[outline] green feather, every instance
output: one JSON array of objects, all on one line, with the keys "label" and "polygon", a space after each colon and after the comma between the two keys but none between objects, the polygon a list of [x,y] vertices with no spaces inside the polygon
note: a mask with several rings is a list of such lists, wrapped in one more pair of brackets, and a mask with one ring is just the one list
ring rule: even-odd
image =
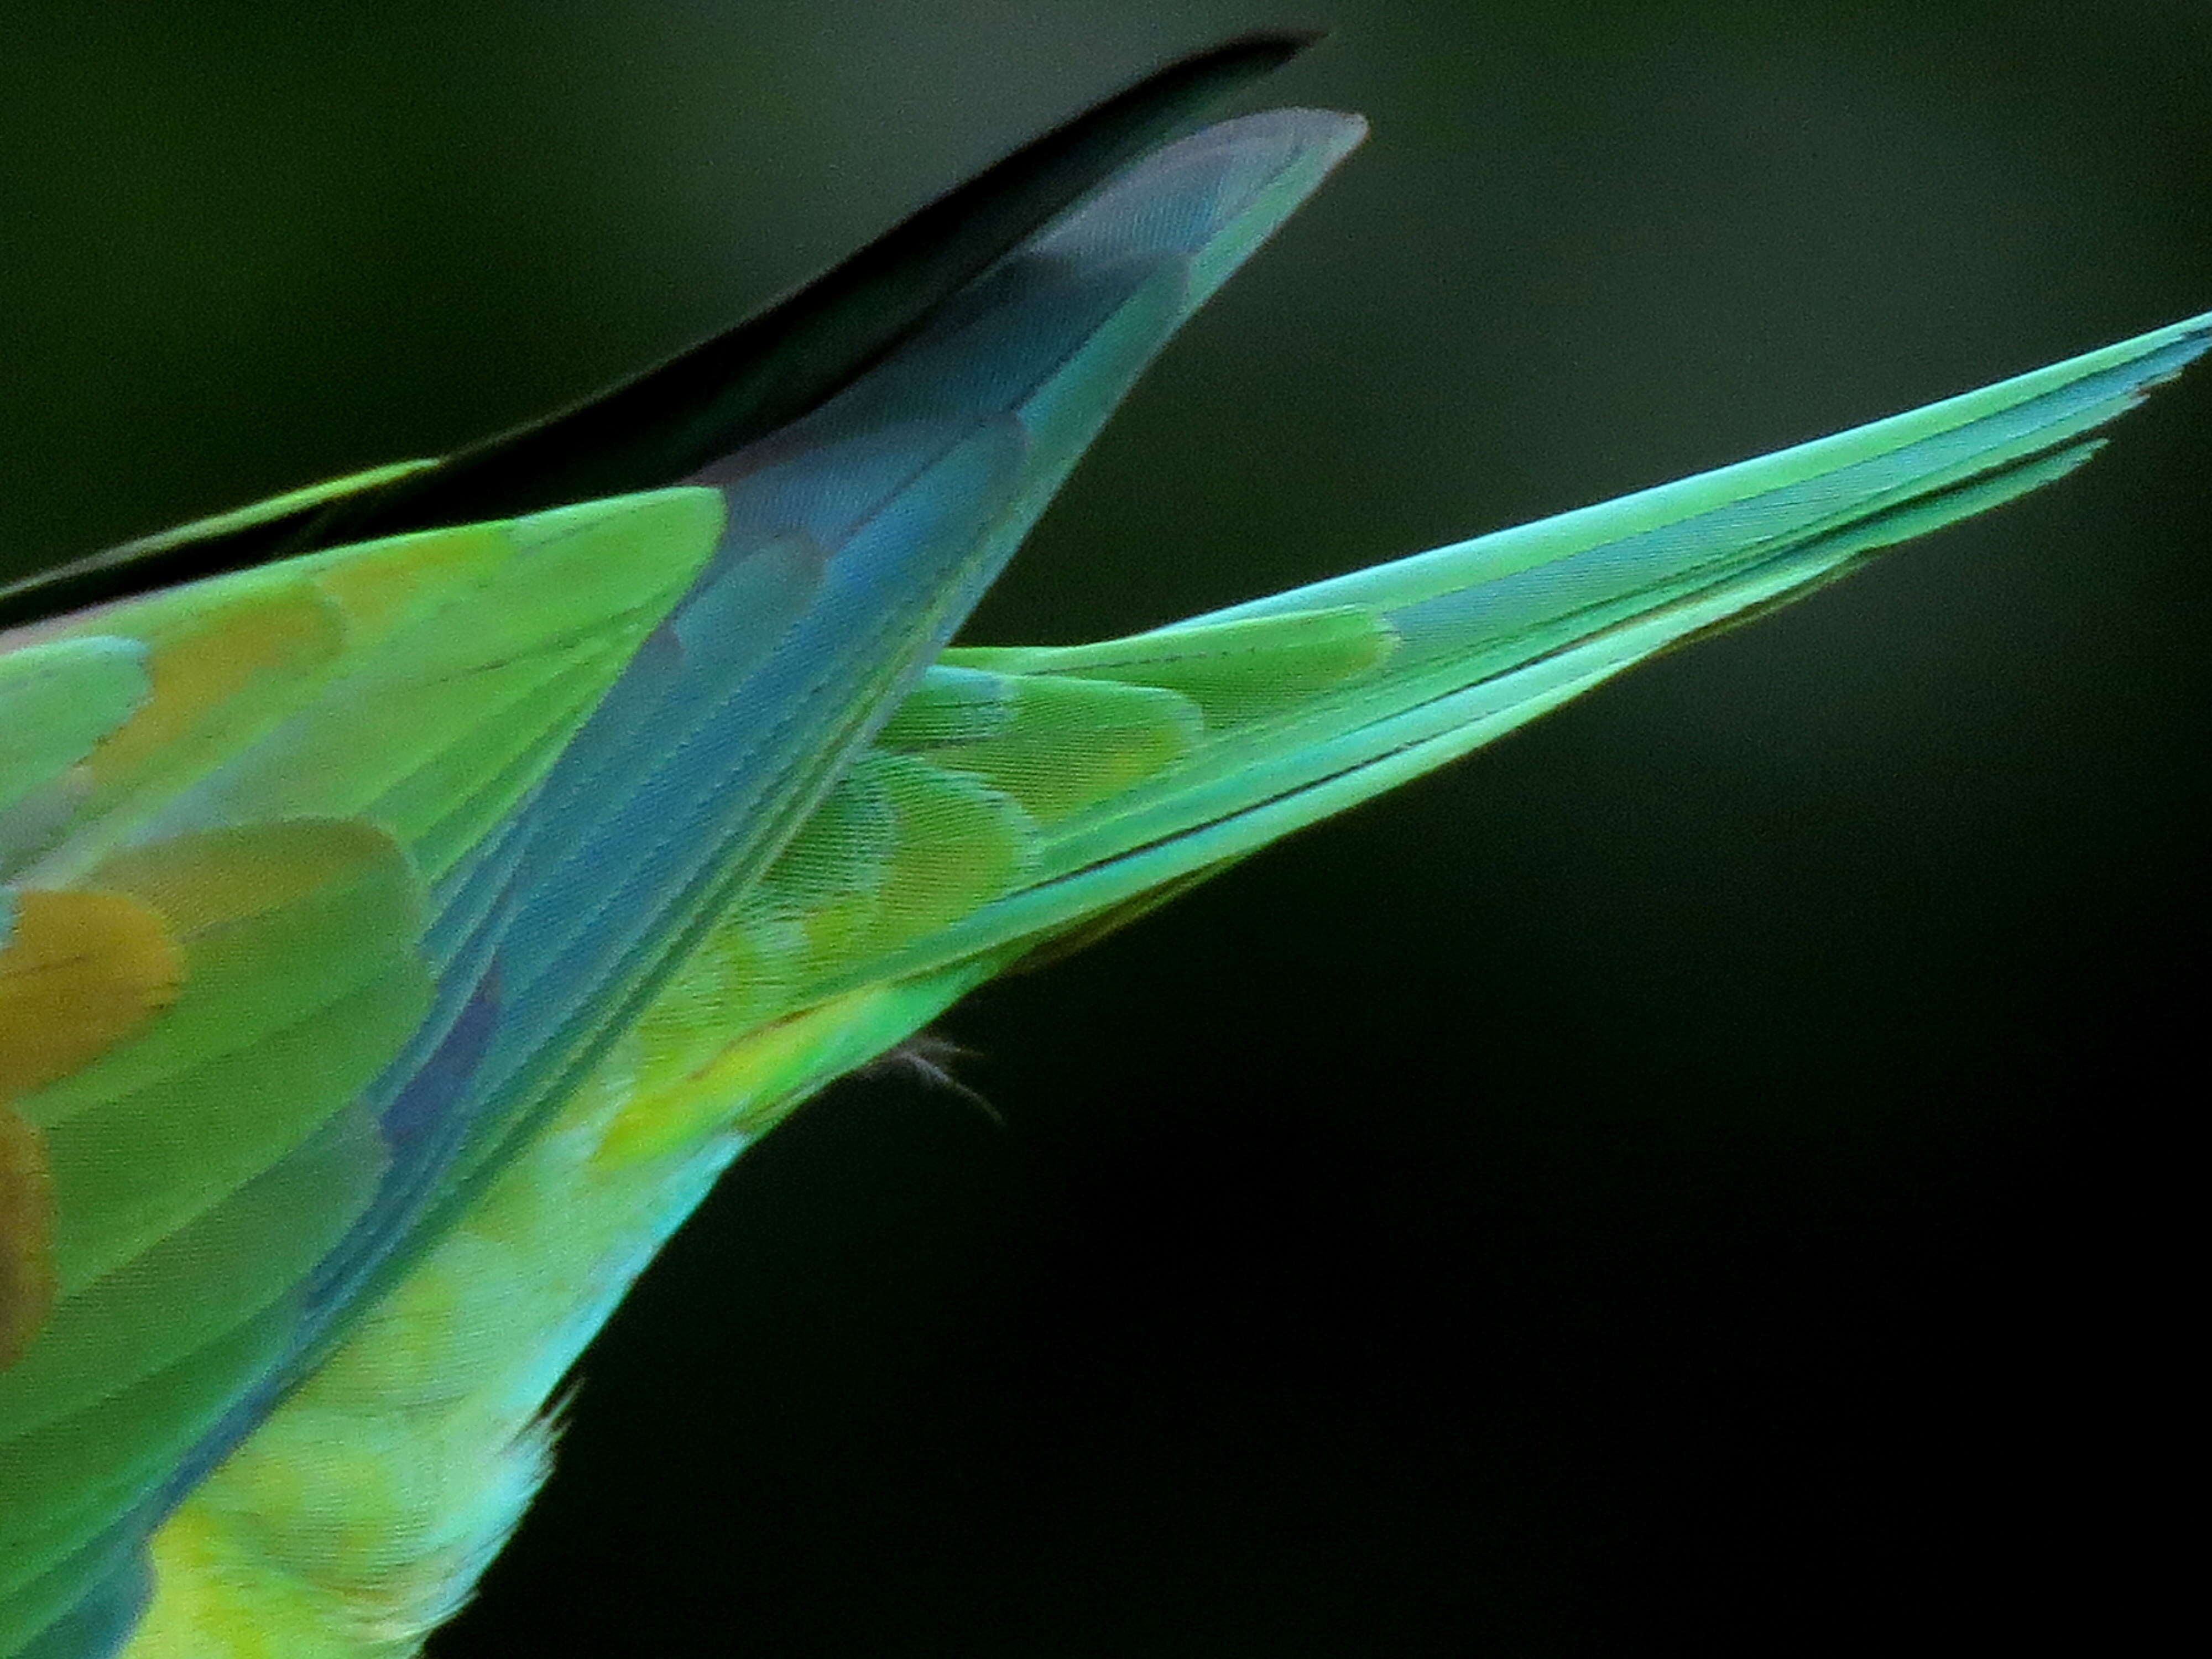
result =
[{"label": "green feather", "polygon": [[[445,461],[399,463],[184,527],[0,595],[40,627],[0,658],[0,1653],[11,1656],[126,1569],[150,1524],[161,1585],[132,1659],[279,1644],[289,1653],[405,1650],[465,1595],[544,1473],[544,1402],[637,1272],[728,1161],[831,1079],[866,1065],[993,974],[1091,939],[1283,836],[1459,757],[1654,653],[1812,590],[1880,550],[2060,477],[2094,449],[2087,435],[2205,347],[2205,318],[1818,443],[1115,641],[930,652],[1073,465],[1121,383],[1358,139],[1348,118],[1282,116],[1276,145],[1194,144],[1177,188],[1108,175],[1198,94],[1283,57],[1277,40],[1208,53],[1053,135],[771,312],[588,406]],[[733,483],[854,455],[854,516],[890,515],[937,562],[802,661],[807,688],[744,741],[793,738],[708,866],[630,907],[623,870],[557,889],[501,994],[605,933],[622,947],[533,1048],[428,1195],[429,1209],[304,1377],[287,1378],[313,1270],[376,1199],[386,1154],[362,1094],[421,1029],[433,995],[428,921],[456,866],[578,761],[586,778],[546,836],[580,838],[628,805],[626,727],[579,732],[630,664],[690,653],[757,668],[822,593],[832,550],[772,516],[735,532],[755,562],[694,591],[726,526],[719,489],[678,486],[562,507],[568,495],[653,485],[765,436],[733,466]],[[972,277],[1102,178],[1101,192],[1009,271],[1038,311]],[[222,1466],[199,1478],[217,1423],[267,1402],[277,1378],[297,1383]],[[994,326],[1049,313],[1057,357],[1033,362]],[[178,574],[219,570],[211,583],[149,592]],[[1082,240],[1114,225],[1106,259]]]}]

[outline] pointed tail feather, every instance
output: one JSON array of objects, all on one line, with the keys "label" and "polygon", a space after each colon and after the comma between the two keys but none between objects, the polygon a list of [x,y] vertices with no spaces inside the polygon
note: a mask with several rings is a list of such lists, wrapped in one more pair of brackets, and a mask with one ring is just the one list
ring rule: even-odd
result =
[{"label": "pointed tail feather", "polygon": [[[948,769],[989,773],[1010,750],[1027,746],[1026,770],[1067,778],[1090,764],[1076,719],[1064,738],[1053,730],[1081,684],[1120,697],[1139,687],[1182,701],[1198,733],[1144,776],[1039,828],[1029,881],[865,972],[893,975],[1051,936],[1232,859],[1462,755],[1656,653],[1813,591],[1880,550],[1996,506],[2069,472],[2099,447],[2086,438],[2212,345],[2212,315],[2187,321],[1923,409],[1688,479],[1209,614],[1134,637],[1082,647],[951,650],[886,733],[889,744]],[[1061,713],[1033,691],[1058,684]]]}]

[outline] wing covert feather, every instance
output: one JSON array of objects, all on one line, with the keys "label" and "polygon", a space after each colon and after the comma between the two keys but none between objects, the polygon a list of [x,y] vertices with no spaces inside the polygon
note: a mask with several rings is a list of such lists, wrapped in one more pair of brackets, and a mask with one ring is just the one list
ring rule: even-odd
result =
[{"label": "wing covert feather", "polygon": [[[342,550],[69,620],[0,656],[0,696],[34,704],[73,694],[35,745],[9,752],[0,857],[11,866],[0,920],[0,1314],[14,1364],[0,1373],[0,1532],[7,1539],[0,1624],[17,1633],[131,1576],[137,1543],[218,1426],[270,1386],[295,1340],[312,1273],[369,1208],[389,1160],[381,1127],[356,1102],[419,1024],[428,1002],[422,864],[453,854],[455,826],[489,823],[531,789],[636,643],[658,625],[712,550],[721,508],[713,491],[679,489],[496,525]],[[446,837],[428,859],[376,822],[397,797],[396,830]]]},{"label": "wing covert feather", "polygon": [[[1029,847],[1020,802],[979,781],[865,747],[997,570],[1137,373],[1188,314],[1358,139],[1353,118],[1291,111],[1248,119],[1162,151],[1065,215],[927,316],[899,349],[805,417],[678,489],[341,549],[130,601],[0,642],[41,649],[54,635],[112,682],[107,710],[9,767],[30,835],[9,854],[10,878],[36,890],[115,896],[159,915],[182,951],[182,988],[161,1018],[27,1092],[10,1109],[37,1135],[53,1200],[44,1342],[0,1387],[0,1468],[12,1565],[0,1589],[0,1652],[64,1607],[125,1605],[143,1526],[257,1419],[380,1285],[464,1213],[646,1007],[716,914],[756,887],[805,921],[811,961],[845,960],[946,921],[1016,878]],[[793,1048],[771,1042],[776,1076],[801,1076],[827,1052],[851,1054],[969,982],[965,970]],[[808,818],[881,856],[863,884],[792,860],[779,884],[759,880]],[[607,1167],[665,1231],[670,1169],[695,1184],[706,1167],[689,1145]],[[247,532],[379,483],[368,478],[234,518]],[[1149,687],[1103,686],[1085,709],[1181,708]]]},{"label": "wing covert feather", "polygon": [[[884,355],[819,349],[835,393],[676,488],[321,552],[0,638],[0,714],[27,710],[28,737],[1,728],[0,1143],[0,1654],[101,1652],[143,1594],[140,1544],[189,1486],[236,1447],[158,1535],[156,1549],[301,1591],[341,1652],[408,1638],[464,1594],[544,1472],[541,1402],[641,1266],[732,1157],[824,1082],[880,1053],[992,973],[1118,924],[1279,836],[1455,757],[1656,652],[1809,590],[1886,546],[2061,477],[2094,447],[2087,435],[2206,348],[2205,318],[1814,444],[1120,641],[1071,648],[940,649],[1136,374],[1174,329],[1359,139],[1355,118],[1291,110],[1220,125],[1128,168],[999,259],[885,324]],[[149,548],[253,536],[347,501],[404,502],[408,464],[209,522]],[[171,1601],[146,1630],[183,1628]]]}]

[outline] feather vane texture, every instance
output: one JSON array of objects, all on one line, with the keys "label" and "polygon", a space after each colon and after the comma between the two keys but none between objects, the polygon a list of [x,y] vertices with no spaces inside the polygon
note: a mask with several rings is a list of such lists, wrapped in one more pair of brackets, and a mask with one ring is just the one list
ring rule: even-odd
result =
[{"label": "feather vane texture", "polygon": [[948,641],[1135,377],[1176,329],[1360,140],[1358,118],[1292,109],[1223,123],[1133,162],[1103,153],[1089,193],[1053,186],[1034,224],[920,287],[776,337],[820,395],[760,429],[654,487],[241,561],[252,537],[306,535],[331,511],[403,516],[466,471],[403,462],[151,539],[72,575],[128,585],[133,562],[223,549],[217,574],[33,621],[0,645],[0,1659],[407,1654],[458,1605],[519,1517],[548,1467],[547,1401],[630,1283],[731,1159],[827,1083],[895,1047],[983,980],[1091,939],[1276,839],[1461,756],[1656,653],[1819,587],[1880,550],[2059,478],[2094,451],[2094,432],[2212,343],[2204,317],[1814,444],[1123,639],[1073,647],[949,647]]}]

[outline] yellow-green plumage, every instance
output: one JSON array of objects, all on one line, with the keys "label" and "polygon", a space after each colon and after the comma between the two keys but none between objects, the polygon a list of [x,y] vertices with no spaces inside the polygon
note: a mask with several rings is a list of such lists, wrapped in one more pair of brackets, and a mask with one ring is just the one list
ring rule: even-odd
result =
[{"label": "yellow-green plumage", "polygon": [[[1358,139],[1352,118],[1285,111],[1212,130],[1115,177],[1036,234],[940,282],[817,387],[819,402],[682,485],[331,545],[266,563],[260,538],[354,512],[376,525],[471,474],[462,462],[385,468],[122,550],[67,578],[104,583],[139,560],[208,554],[225,573],[0,637],[0,1656],[404,1654],[464,1597],[544,1474],[546,1401],[617,1298],[731,1158],[826,1083],[895,1046],[982,980],[1116,925],[1273,839],[1461,755],[1660,650],[1814,587],[1872,552],[2060,477],[2090,453],[2086,435],[2205,348],[2203,319],[1819,443],[1121,641],[1069,648],[939,648],[1151,352]],[[794,362],[847,327],[793,324]]]},{"label": "yellow-green plumage", "polygon": [[[1322,793],[1331,810],[1517,724],[1570,691],[1767,596],[1818,580],[1867,550],[2045,479],[2050,465],[1949,498],[1959,465],[1908,466],[1857,498],[1815,492],[1808,512],[1761,500],[1859,460],[1887,458],[2201,337],[2195,324],[1907,417],[1872,442],[1859,433],[1600,510],[1563,535],[1509,532],[1231,616],[1096,647],[949,651],[759,884],[731,908],[547,1130],[336,1357],[185,1505],[161,1546],[209,1560],[225,1551],[239,1573],[297,1575],[302,1609],[344,1634],[327,1651],[367,1651],[436,1620],[512,1523],[545,1464],[539,1405],[622,1289],[727,1161],[813,1091],[908,1036],[981,981],[1156,882],[1179,880],[1316,813],[1285,787]],[[1595,607],[1568,580],[1567,562],[1718,513],[1753,518],[1755,534],[1711,539],[1711,557]],[[1519,611],[1503,630],[1462,620],[1425,638],[1392,627],[1391,609],[1468,598],[1529,570],[1553,570],[1567,624],[1531,629]],[[167,1633],[195,1604],[158,1607],[134,1654],[228,1653]],[[2083,417],[2069,404],[2036,431],[2064,442]],[[2011,440],[1968,449],[2007,457],[2040,447]]]},{"label": "yellow-green plumage", "polygon": [[[83,894],[143,905],[179,962],[158,1018],[4,1106],[40,1137],[56,1219],[46,1255],[56,1298],[24,1356],[0,1376],[0,1650],[108,1567],[100,1548],[106,1528],[152,1494],[290,1341],[307,1276],[371,1205],[387,1161],[374,1124],[354,1103],[424,1015],[430,979],[417,947],[436,826],[377,810],[419,775],[463,759],[447,797],[465,810],[514,795],[520,781],[481,760],[488,731],[507,750],[544,750],[566,733],[703,560],[718,520],[712,495],[691,490],[548,514],[527,526],[434,532],[373,549],[313,556],[106,613],[31,651],[108,678],[110,661],[143,663],[143,696],[107,697],[108,729],[76,732],[77,764],[57,775],[50,754],[33,757],[66,815],[27,789],[15,805],[13,882],[27,900]],[[518,746],[507,687],[519,679],[534,691]],[[270,751],[291,757],[271,773],[252,763]]]}]

